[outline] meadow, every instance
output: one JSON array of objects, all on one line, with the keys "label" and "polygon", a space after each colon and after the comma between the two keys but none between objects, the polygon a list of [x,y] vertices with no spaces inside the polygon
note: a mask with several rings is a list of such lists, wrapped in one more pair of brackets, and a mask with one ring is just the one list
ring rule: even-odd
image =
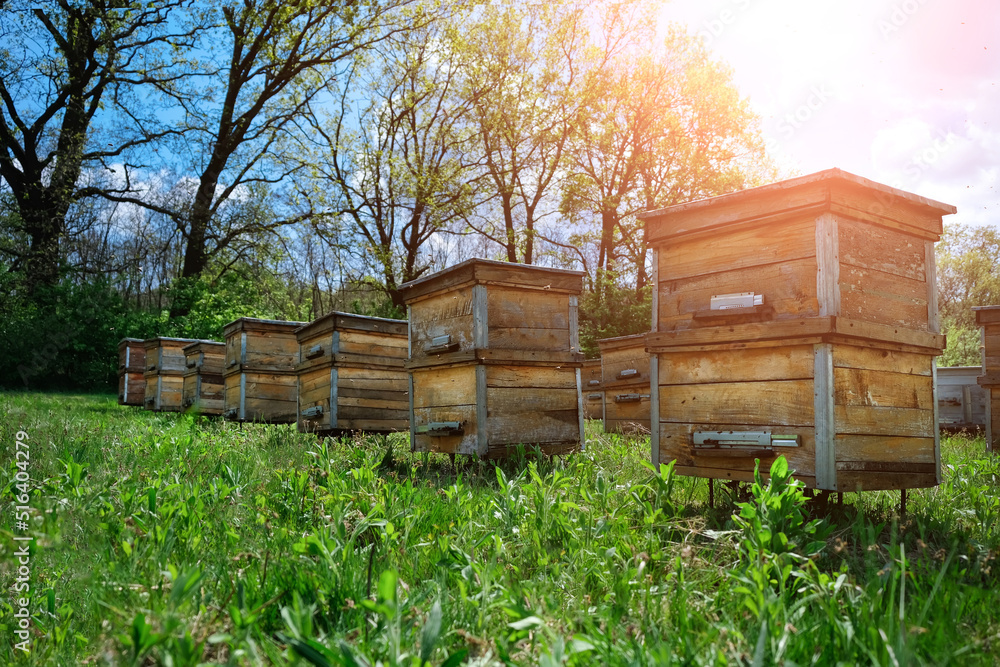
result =
[{"label": "meadow", "polygon": [[[319,440],[287,426],[241,425],[187,415],[157,414],[117,405],[113,396],[0,393],[0,478],[6,515],[0,525],[0,665],[435,665],[993,665],[1000,660],[1000,458],[987,456],[982,436],[943,437],[944,483],[937,488],[910,492],[907,515],[899,517],[899,492],[845,493],[843,505],[814,508],[778,461],[768,482],[716,494],[716,508],[708,507],[706,482],[650,468],[648,438],[602,434],[599,423],[589,423],[586,452],[551,460],[527,448],[501,464],[409,453],[407,434]],[[34,535],[30,557],[30,653],[16,650],[16,534]],[[28,530],[13,527],[20,472],[27,466],[30,482]],[[15,453],[17,431],[26,432],[31,462],[18,468]]]}]

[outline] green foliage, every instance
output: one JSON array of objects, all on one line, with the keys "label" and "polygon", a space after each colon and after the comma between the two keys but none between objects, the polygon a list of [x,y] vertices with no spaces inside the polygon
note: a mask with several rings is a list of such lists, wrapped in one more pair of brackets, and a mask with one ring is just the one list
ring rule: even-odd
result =
[{"label": "green foliage", "polygon": [[601,339],[648,332],[651,325],[652,291],[651,285],[639,290],[625,286],[613,275],[599,271],[591,290],[585,291],[580,300],[579,316],[581,349],[588,358],[597,358],[600,353],[597,341]]},{"label": "green foliage", "polygon": [[993,226],[972,227],[949,224],[935,250],[938,267],[938,295],[943,331],[947,337],[947,346],[941,364],[949,366],[981,365],[979,333],[972,307],[1000,304],[1000,233]]},{"label": "green foliage", "polygon": [[[10,498],[18,485],[13,443],[18,429],[29,433],[32,634],[30,655],[15,652],[10,641],[0,644],[0,665],[122,664],[147,665],[507,665],[994,664],[1000,597],[1000,508],[995,497],[1000,459],[983,455],[983,439],[943,438],[944,482],[939,488],[911,491],[907,521],[896,523],[897,492],[850,494],[829,520],[838,531],[815,558],[826,529],[807,519],[800,486],[779,465],[744,506],[708,509],[705,481],[676,475],[670,464],[648,469],[649,440],[601,433],[589,423],[587,452],[551,459],[530,448],[501,463],[459,459],[457,471],[444,455],[406,455],[406,434],[319,440],[290,426],[246,425],[116,406],[110,397],[0,393],[0,493]],[[9,601],[0,603],[0,631],[11,635]],[[12,539],[0,540],[0,560],[12,563]],[[732,531],[733,511],[746,523]]]},{"label": "green foliage", "polygon": [[124,302],[111,284],[103,280],[81,283],[65,280],[53,287],[39,288],[30,299],[17,284],[9,284],[10,290],[0,295],[0,387],[75,388],[91,391],[105,391],[116,384],[117,344],[124,337],[147,337],[156,334],[158,317],[154,314],[133,308]]},{"label": "green foliage", "polygon": [[772,561],[786,554],[795,554],[808,557],[818,554],[824,548],[830,529],[822,520],[807,521],[804,509],[807,500],[802,491],[804,484],[794,479],[784,456],[778,456],[772,464],[767,483],[763,483],[760,473],[760,460],[755,461],[754,481],[751,487],[752,501],[739,503],[739,514],[734,514],[733,519],[743,532],[740,552],[745,563],[760,566],[766,561]]}]

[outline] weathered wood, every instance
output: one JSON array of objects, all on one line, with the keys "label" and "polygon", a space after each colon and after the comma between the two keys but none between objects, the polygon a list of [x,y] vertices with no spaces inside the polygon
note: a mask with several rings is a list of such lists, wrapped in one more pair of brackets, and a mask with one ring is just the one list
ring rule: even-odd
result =
[{"label": "weathered wood", "polygon": [[767,347],[731,349],[708,349],[696,352],[671,352],[662,354],[659,375],[659,385],[697,384],[775,380],[808,379],[813,378],[814,366],[814,350],[812,344],[790,344],[782,345],[782,341],[768,343]]},{"label": "weathered wood", "polygon": [[639,214],[646,222],[650,244],[657,245],[663,239],[706,231],[722,226],[744,224],[759,224],[788,216],[790,212],[798,213],[828,210],[835,204],[851,217],[860,218],[862,212],[871,220],[878,220],[883,224],[895,223],[913,233],[921,230],[940,237],[942,216],[955,213],[955,207],[891,187],[836,169],[831,169],[813,174],[735,193]]},{"label": "weathered wood", "polygon": [[144,377],[145,369],[145,347],[143,339],[126,338],[121,340],[118,346],[118,376],[119,380],[118,397],[118,403],[125,405],[137,405],[141,407],[144,403],[145,381]]},{"label": "weathered wood", "polygon": [[832,345],[828,343],[814,345],[814,365],[813,398],[815,429],[815,479],[817,488],[825,490],[835,490],[837,482],[835,437],[836,429],[836,371],[834,367]]},{"label": "weathered wood", "polygon": [[297,416],[297,377],[296,373],[272,373],[256,371],[227,372],[224,376],[224,416],[230,420],[270,423],[295,423]]},{"label": "weathered wood", "polygon": [[146,390],[144,394],[144,403],[146,408],[158,412],[179,412],[182,408],[183,384],[183,375],[150,373],[145,376],[146,384]]},{"label": "weathered wood", "polygon": [[408,378],[403,366],[408,353],[407,323],[403,321],[333,312],[295,331],[299,347],[298,380],[298,427],[300,431],[327,434],[348,432],[354,428],[351,424],[365,424],[365,430],[373,432],[390,432],[407,429],[409,410]]},{"label": "weathered wood", "polygon": [[212,341],[163,337],[158,337],[143,341],[145,356],[145,367],[144,378],[145,382],[144,401],[145,408],[157,411],[180,411],[183,407],[183,375],[187,369],[184,349],[188,344]]},{"label": "weathered wood", "polygon": [[411,304],[427,297],[461,286],[470,285],[475,283],[555,292],[564,292],[578,294],[582,291],[583,272],[524,265],[481,259],[470,259],[431,275],[403,284],[400,289],[401,295],[406,302]]},{"label": "weathered wood", "polygon": [[223,373],[226,347],[224,343],[209,341],[198,341],[182,348],[185,355],[185,368],[183,383],[182,407],[186,410],[190,409],[204,415],[221,415],[224,409],[224,384]]},{"label": "weathered wood", "polygon": [[660,421],[702,423],[700,424],[727,423],[749,425],[812,426],[814,414],[813,395],[813,385],[811,380],[779,380],[781,381],[721,383],[698,385],[669,385],[660,387]]},{"label": "weathered wood", "polygon": [[225,369],[227,373],[244,371],[263,372],[293,372],[299,360],[299,348],[295,333],[296,329],[306,324],[302,322],[266,320],[251,318],[240,318],[224,326],[223,332],[226,343]]},{"label": "weathered wood", "polygon": [[646,333],[635,335],[606,339],[597,341],[601,352],[602,376],[602,386],[606,387],[627,384],[644,383],[647,387],[650,380],[650,357],[645,348]]}]

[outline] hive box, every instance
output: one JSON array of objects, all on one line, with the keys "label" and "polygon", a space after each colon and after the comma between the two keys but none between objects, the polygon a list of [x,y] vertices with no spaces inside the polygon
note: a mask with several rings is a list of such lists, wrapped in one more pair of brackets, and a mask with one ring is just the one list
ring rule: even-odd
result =
[{"label": "hive box", "polygon": [[604,390],[604,431],[609,432],[634,433],[650,433],[650,418],[651,388],[650,375],[650,359],[646,347],[646,334],[635,335],[598,340],[601,351],[603,384]]},{"label": "hive box", "polygon": [[191,343],[200,341],[193,339],[158,337],[143,341],[146,368],[144,375],[145,382],[144,403],[146,408],[155,411],[182,411],[183,376],[186,366],[184,347]]},{"label": "hive box", "polygon": [[983,373],[978,379],[978,383],[988,393],[986,417],[987,450],[994,452],[1000,451],[1000,305],[974,308],[977,323],[981,329]]},{"label": "hive box", "polygon": [[183,377],[182,405],[185,410],[191,409],[205,415],[221,415],[223,411],[223,399],[224,395],[223,372],[225,356],[225,343],[212,341],[198,341],[184,347],[185,361],[185,369]]},{"label": "hive box", "polygon": [[506,456],[517,444],[536,445],[550,455],[579,449],[584,441],[581,366],[577,313],[583,273],[483,260],[469,260],[433,275],[407,283],[400,288],[409,312],[410,425],[412,450],[496,457]]},{"label": "hive box", "polygon": [[676,460],[678,473],[714,478],[751,480],[755,458],[766,471],[775,457],[782,453],[808,487],[834,491],[929,487],[941,480],[934,357],[945,347],[938,323],[934,246],[941,233],[943,216],[955,208],[835,169],[758,188],[642,214],[654,252],[655,291],[652,332],[647,341],[659,394],[652,404],[653,463]]},{"label": "hive box", "polygon": [[224,331],[226,350],[224,376],[224,417],[229,420],[274,423],[294,423],[297,419],[297,399],[298,381],[296,369],[299,351],[295,331],[305,322],[268,320],[244,317],[227,324]]},{"label": "hive box", "polygon": [[985,429],[988,398],[987,390],[976,382],[982,373],[982,366],[969,366],[967,367],[943,367],[937,369],[937,383],[939,426],[943,428],[956,429]]},{"label": "hive box", "polygon": [[118,392],[118,403],[124,405],[136,405],[141,407],[144,403],[145,381],[144,377],[145,367],[145,348],[142,339],[126,338],[121,340],[118,346],[119,363],[118,368],[119,385]]},{"label": "hive box", "polygon": [[604,420],[604,394],[601,381],[601,358],[584,360],[581,371],[584,411],[586,419]]},{"label": "hive box", "polygon": [[334,312],[296,330],[299,352],[297,369],[298,377],[298,427],[300,431],[326,434],[346,431],[389,432],[408,430],[408,374],[404,367],[408,352],[407,325],[405,321]]}]

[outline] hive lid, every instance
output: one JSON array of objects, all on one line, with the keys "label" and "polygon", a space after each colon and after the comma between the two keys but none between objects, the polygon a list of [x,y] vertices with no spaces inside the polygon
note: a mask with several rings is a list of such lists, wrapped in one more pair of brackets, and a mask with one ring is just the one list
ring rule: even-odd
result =
[{"label": "hive lid", "polygon": [[637,217],[646,221],[650,242],[661,241],[668,238],[736,224],[758,224],[779,216],[828,211],[859,219],[902,227],[930,238],[938,238],[942,232],[941,217],[957,212],[954,206],[886,185],[834,168],[805,176],[731,193],[641,213]]},{"label": "hive lid", "polygon": [[580,271],[552,268],[482,259],[470,259],[438,272],[403,284],[399,290],[404,302],[409,303],[423,296],[468,284],[496,284],[513,287],[531,287],[575,294],[582,293],[584,272]]},{"label": "hive lid", "polygon": [[983,306],[973,307],[972,309],[975,313],[977,325],[1000,323],[1000,305],[994,305],[992,306]]},{"label": "hive lid", "polygon": [[384,333],[401,336],[407,336],[408,324],[406,320],[399,320],[334,311],[300,327],[295,330],[296,336],[300,341],[322,332],[349,329],[371,332]]},{"label": "hive lid", "polygon": [[[190,343],[201,342],[217,342],[200,339],[192,339],[168,337],[155,337],[144,340],[143,343],[144,347],[148,348],[163,344],[163,343],[172,344],[185,344],[179,346],[183,347]],[[179,345],[171,345],[173,348]]]},{"label": "hive lid", "polygon": [[197,340],[184,346],[183,349],[186,352],[195,350],[198,348],[208,348],[215,347],[225,349],[225,343],[216,341],[206,340]]},{"label": "hive lid", "polygon": [[243,331],[258,331],[284,333],[292,334],[298,328],[309,323],[306,322],[275,320],[246,317],[241,317],[225,325],[223,332],[224,336],[227,337],[236,332]]}]

